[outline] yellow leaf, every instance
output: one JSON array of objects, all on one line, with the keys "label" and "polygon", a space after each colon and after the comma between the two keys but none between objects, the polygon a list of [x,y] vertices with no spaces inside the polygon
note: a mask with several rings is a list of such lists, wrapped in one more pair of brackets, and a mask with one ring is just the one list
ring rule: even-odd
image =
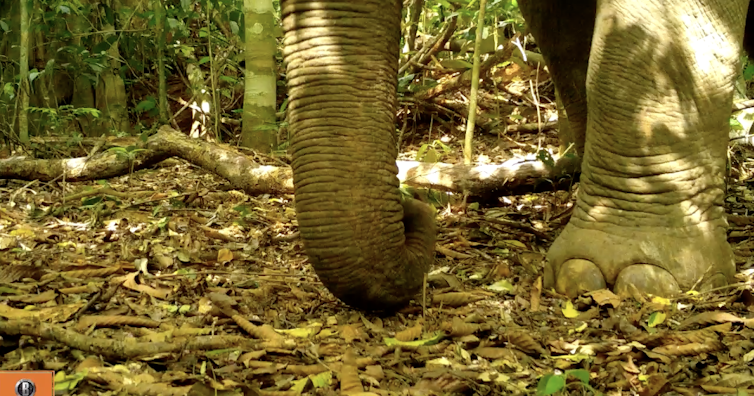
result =
[{"label": "yellow leaf", "polygon": [[653,302],[653,303],[665,305],[671,305],[671,303],[669,299],[661,297],[655,296],[650,300]]},{"label": "yellow leaf", "polygon": [[31,238],[32,237],[36,236],[36,232],[34,230],[27,228],[17,228],[19,229],[11,230],[9,234],[12,236],[27,237]]},{"label": "yellow leaf", "polygon": [[233,254],[229,249],[223,248],[218,251],[217,261],[222,264],[226,264],[232,260],[233,258]]},{"label": "yellow leaf", "polygon": [[294,329],[284,330],[275,329],[276,332],[290,335],[294,337],[303,338],[307,338],[314,335],[318,333],[321,328],[321,325],[314,324],[316,325],[312,325],[302,328],[298,328]]},{"label": "yellow leaf", "polygon": [[648,327],[653,328],[662,323],[663,323],[666,318],[666,314],[662,312],[655,312],[650,315],[650,317],[648,321]]},{"label": "yellow leaf", "polygon": [[580,313],[573,305],[570,301],[566,301],[563,305],[562,308],[562,312],[565,318],[576,318]]},{"label": "yellow leaf", "polygon": [[330,329],[324,329],[318,334],[316,335],[321,338],[326,338],[334,335],[338,333],[337,332]]},{"label": "yellow leaf", "polygon": [[430,337],[419,340],[413,341],[401,341],[394,338],[387,338],[389,337],[382,338],[387,346],[392,346],[394,345],[399,346],[403,345],[410,346],[421,346],[425,345],[427,346],[436,344],[445,337],[443,332],[436,332]]},{"label": "yellow leaf", "polygon": [[292,381],[292,385],[290,389],[294,394],[299,395],[303,393],[307,386],[310,382],[310,379],[307,377],[301,379]]},{"label": "yellow leaf", "polygon": [[577,363],[582,361],[591,359],[589,355],[579,353],[577,354],[552,356],[554,357],[551,358],[556,360],[561,359],[570,361],[575,362]]}]

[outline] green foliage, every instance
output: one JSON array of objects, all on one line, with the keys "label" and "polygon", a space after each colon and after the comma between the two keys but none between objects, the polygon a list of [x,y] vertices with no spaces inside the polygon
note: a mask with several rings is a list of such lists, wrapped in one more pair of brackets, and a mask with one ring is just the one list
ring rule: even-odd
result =
[{"label": "green foliage", "polygon": [[537,385],[536,394],[538,396],[545,396],[554,394],[566,388],[566,382],[568,378],[572,378],[576,379],[578,384],[582,387],[592,391],[596,394],[601,394],[589,385],[589,380],[590,378],[589,371],[581,369],[574,370],[567,370],[561,374],[550,373],[541,377]]},{"label": "green foliage", "polygon": [[[448,154],[452,152],[451,148],[439,140],[435,140],[430,144],[425,143],[421,146],[417,153],[416,157],[416,161],[433,163],[439,162],[444,154]],[[438,151],[438,146],[442,151],[443,152]]]},{"label": "green foliage", "polygon": [[745,65],[743,73],[744,79],[746,82],[751,81],[754,76],[754,64],[747,62],[746,67]]},{"label": "green foliage", "polygon": [[239,217],[233,222],[243,227],[248,227],[247,221],[253,221],[256,217],[253,211],[247,205],[241,204],[231,208],[236,212],[237,212]]},{"label": "green foliage", "polygon": [[56,393],[73,393],[77,386],[79,382],[85,379],[87,375],[87,370],[85,370],[67,375],[64,370],[60,370],[55,373],[54,380],[54,389]]},{"label": "green foliage", "polygon": [[135,108],[135,111],[140,112],[148,112],[151,116],[156,116],[158,111],[157,106],[157,99],[153,95],[149,95],[143,99],[145,100],[140,101]]},{"label": "green foliage", "polygon": [[71,123],[81,116],[90,116],[95,118],[99,118],[101,114],[99,110],[91,108],[76,108],[70,105],[63,105],[56,109],[55,108],[37,107],[28,107],[29,113],[33,113],[42,115],[41,121],[41,125],[52,131],[65,131]]},{"label": "green foliage", "polygon": [[130,164],[131,168],[129,173],[133,173],[133,168],[135,156],[138,152],[147,151],[144,149],[142,149],[135,146],[129,146],[127,147],[113,147],[108,149],[107,151],[115,152],[118,155],[124,155],[128,160]]},{"label": "green foliage", "polygon": [[732,115],[729,119],[729,125],[731,129],[736,131],[740,131],[744,130],[744,128],[740,122],[733,116]]},{"label": "green foliage", "polygon": [[[479,4],[477,0],[427,0],[425,4],[425,12],[428,17],[428,24],[424,30],[431,34],[435,34],[433,28],[438,30],[442,28],[447,18],[458,15],[459,23],[455,37],[471,41],[475,40],[476,21],[478,20]],[[485,13],[485,23],[484,34],[486,38],[496,29],[511,24],[520,29],[524,26],[524,20],[520,13],[517,0],[494,0],[486,2]],[[495,26],[496,17],[499,25]]]},{"label": "green foliage", "polygon": [[545,149],[540,149],[537,154],[537,159],[543,163],[550,170],[551,170],[555,167],[555,163],[554,159],[550,153],[550,152]]}]

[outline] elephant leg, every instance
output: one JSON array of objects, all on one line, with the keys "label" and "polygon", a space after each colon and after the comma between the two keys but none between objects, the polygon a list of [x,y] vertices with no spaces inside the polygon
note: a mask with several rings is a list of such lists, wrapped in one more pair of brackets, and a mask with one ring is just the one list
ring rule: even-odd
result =
[{"label": "elephant leg", "polygon": [[575,143],[576,153],[583,155],[587,116],[586,76],[596,11],[596,0],[582,0],[577,8],[572,0],[520,0],[519,5],[530,32],[535,39],[548,67],[552,79],[567,115],[567,125],[561,124],[561,128],[565,127],[570,130],[570,139]]},{"label": "elephant leg", "polygon": [[622,295],[637,290],[658,295],[668,295],[691,289],[702,290],[726,284],[735,272],[732,252],[726,237],[726,223],[723,204],[728,125],[735,80],[739,70],[740,44],[743,38],[749,0],[669,0],[663,1],[601,0],[597,9],[594,33],[586,82],[588,115],[581,181],[572,217],[549,251],[544,283],[569,296],[608,286]]}]

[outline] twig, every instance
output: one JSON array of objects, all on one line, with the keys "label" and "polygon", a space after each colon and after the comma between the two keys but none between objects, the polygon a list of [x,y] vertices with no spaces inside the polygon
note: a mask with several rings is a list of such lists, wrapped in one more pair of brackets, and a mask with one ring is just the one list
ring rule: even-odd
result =
[{"label": "twig", "polygon": [[455,31],[457,24],[457,16],[453,16],[448,22],[442,32],[438,36],[434,37],[432,41],[428,43],[404,64],[399,67],[398,75],[402,75],[410,66],[412,74],[413,73],[420,68],[415,65],[425,66],[423,65],[431,56],[442,48]]},{"label": "twig", "polygon": [[[428,100],[448,91],[455,90],[470,84],[471,80],[472,70],[468,70],[436,86],[414,95],[418,99]],[[507,43],[503,49],[497,51],[480,65],[480,76],[483,75],[495,65],[511,57],[514,50],[516,48],[514,42],[521,36],[518,34]]]},{"label": "twig", "polygon": [[549,240],[552,238],[543,232],[538,230],[531,226],[518,222],[512,220],[495,218],[482,218],[477,221],[484,221],[516,228],[527,232],[533,234],[539,238],[545,240]]}]

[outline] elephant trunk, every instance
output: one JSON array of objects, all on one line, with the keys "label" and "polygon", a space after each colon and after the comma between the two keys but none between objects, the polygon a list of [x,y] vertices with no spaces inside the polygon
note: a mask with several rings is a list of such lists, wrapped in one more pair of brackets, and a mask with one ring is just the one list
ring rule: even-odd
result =
[{"label": "elephant trunk", "polygon": [[434,254],[435,229],[434,216],[429,207],[417,201],[401,201],[397,176],[395,130],[396,88],[400,33],[401,0],[323,0],[317,1],[285,0],[281,3],[284,32],[284,59],[287,65],[291,143],[297,217],[301,236],[310,261],[325,286],[337,297],[351,306],[369,310],[391,310],[403,306],[419,291]]}]

